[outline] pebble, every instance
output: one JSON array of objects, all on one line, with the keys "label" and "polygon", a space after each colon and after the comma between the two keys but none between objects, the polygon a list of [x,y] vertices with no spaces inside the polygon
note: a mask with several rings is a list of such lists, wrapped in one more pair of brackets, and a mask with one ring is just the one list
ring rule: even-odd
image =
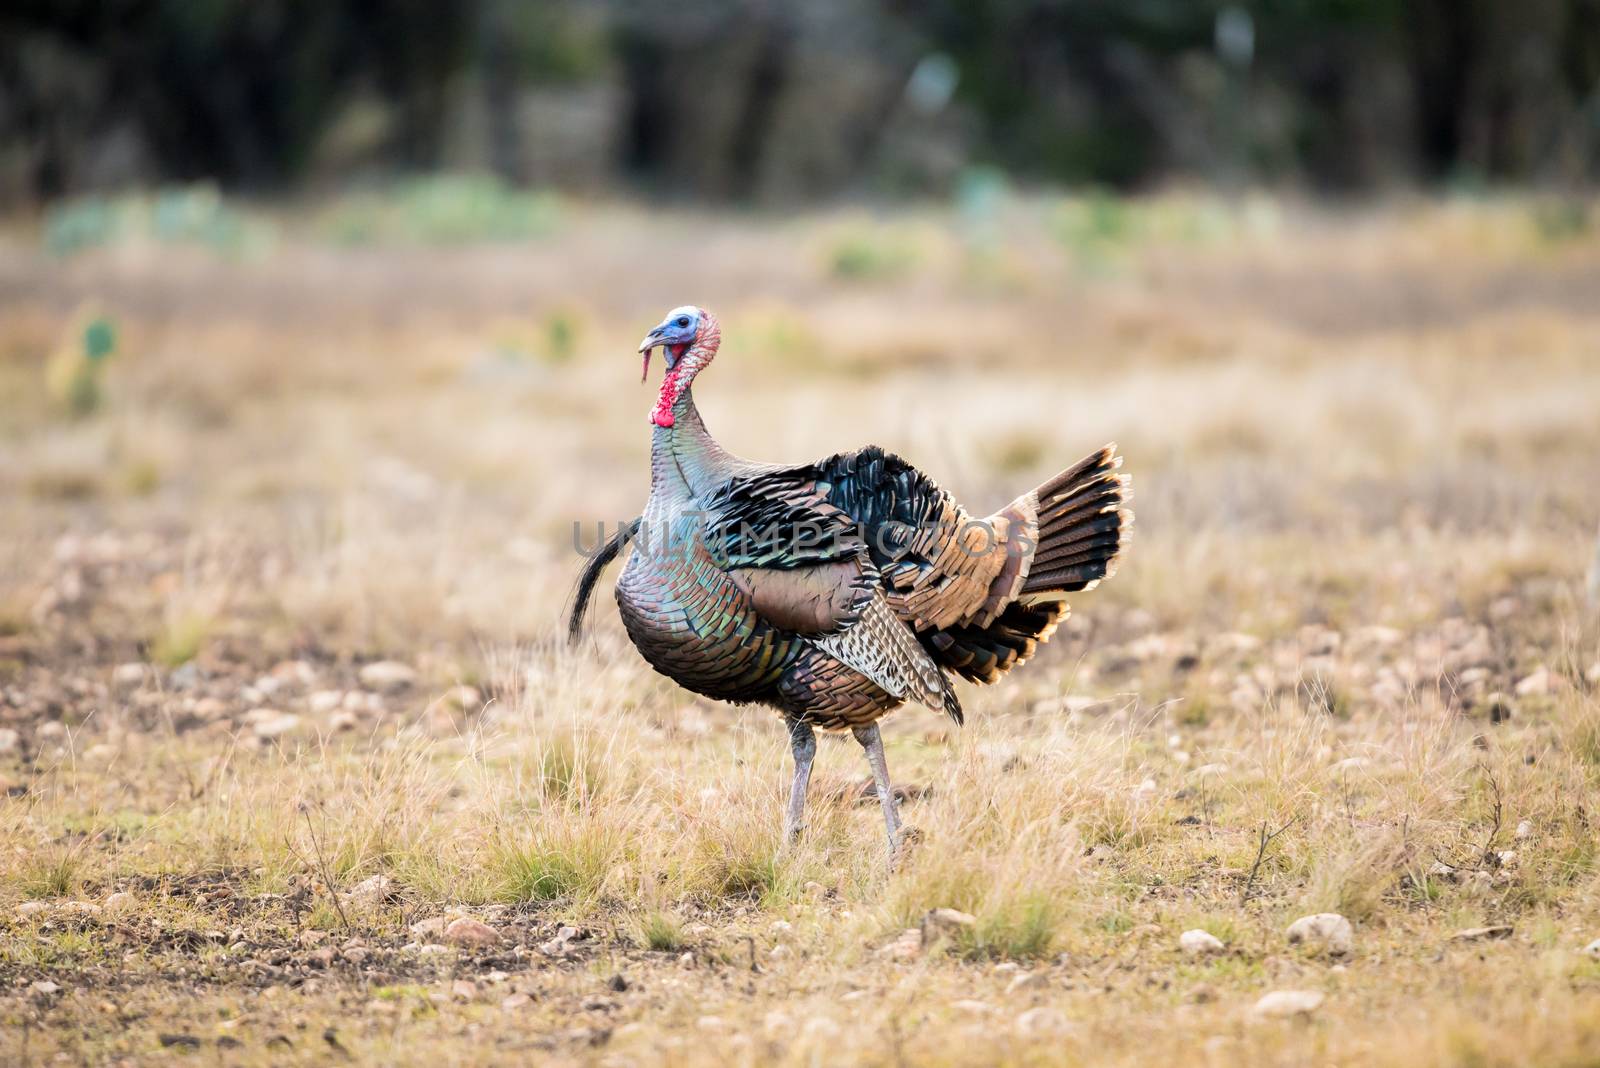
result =
[{"label": "pebble", "polygon": [[1067,1029],[1070,1025],[1065,1015],[1058,1010],[1043,1006],[1027,1009],[1017,1016],[1015,1022],[1015,1030],[1024,1035],[1035,1035],[1059,1032]]},{"label": "pebble", "polygon": [[1350,953],[1353,947],[1353,929],[1348,920],[1339,914],[1324,913],[1302,917],[1289,926],[1286,933],[1289,944],[1305,944],[1335,957]]},{"label": "pebble", "polygon": [[1262,996],[1250,1010],[1251,1016],[1257,1019],[1282,1019],[1300,1016],[1308,1016],[1319,1008],[1325,999],[1325,995],[1317,991],[1293,990],[1280,990],[1270,992]]},{"label": "pebble", "polygon": [[409,932],[418,939],[431,938],[436,938],[442,935],[448,922],[444,917],[430,917],[413,923],[409,928]]},{"label": "pebble", "polygon": [[226,715],[229,707],[225,701],[214,697],[202,697],[195,702],[192,711],[197,718],[208,722],[216,720]]},{"label": "pebble", "polygon": [[1028,971],[1021,971],[1012,978],[1005,991],[1009,995],[1045,987],[1049,983],[1045,974]]},{"label": "pebble", "polygon": [[122,687],[135,687],[142,683],[146,676],[146,666],[141,663],[132,662],[119,665],[113,670],[112,677],[113,684]]},{"label": "pebble", "polygon": [[331,732],[338,733],[353,730],[358,724],[358,718],[354,713],[347,711],[338,711],[328,718],[328,727]]},{"label": "pebble", "polygon": [[459,946],[476,947],[494,946],[500,943],[501,937],[498,931],[478,920],[468,917],[462,917],[449,924],[444,930],[443,940],[447,943]]},{"label": "pebble", "polygon": [[1201,929],[1192,929],[1183,932],[1180,936],[1179,943],[1182,952],[1191,956],[1201,956],[1224,952],[1225,948],[1224,943],[1208,932]]},{"label": "pebble", "polygon": [[471,1001],[477,996],[478,990],[476,985],[472,980],[463,978],[453,981],[451,988],[451,994],[456,1000],[465,1001]]},{"label": "pebble", "polygon": [[104,902],[104,907],[109,910],[118,911],[132,906],[135,902],[135,897],[131,892],[119,891],[109,895]]},{"label": "pebble", "polygon": [[920,956],[923,948],[922,931],[916,928],[910,928],[903,932],[879,951],[881,955],[894,960],[912,960]]},{"label": "pebble", "polygon": [[337,709],[343,704],[345,697],[344,691],[336,690],[319,690],[310,694],[307,700],[307,708],[314,714],[322,715],[332,712]]},{"label": "pebble", "polygon": [[393,881],[386,874],[375,874],[357,884],[347,892],[346,897],[356,905],[373,906],[382,904],[394,891]]},{"label": "pebble", "polygon": [[32,993],[42,996],[49,996],[61,992],[59,985],[48,980],[37,980],[32,983],[29,988]]},{"label": "pebble", "polygon": [[1514,688],[1517,696],[1547,696],[1554,690],[1554,680],[1548,669],[1542,666],[1529,675],[1518,681]]},{"label": "pebble", "polygon": [[257,708],[245,714],[245,721],[251,723],[254,734],[259,738],[268,739],[280,737],[298,729],[301,723],[301,716],[267,708]]},{"label": "pebble", "polygon": [[370,689],[382,692],[393,692],[410,688],[416,681],[416,671],[409,666],[398,661],[386,660],[367,664],[361,668],[358,676],[362,685]]},{"label": "pebble", "polygon": [[924,927],[935,936],[952,936],[964,930],[972,928],[976,923],[976,918],[970,914],[951,908],[936,908],[927,913],[924,919]]},{"label": "pebble", "polygon": [[48,902],[34,900],[21,902],[15,909],[20,916],[42,915],[49,912],[51,907]]},{"label": "pebble", "polygon": [[1519,840],[1525,840],[1529,839],[1533,836],[1535,828],[1533,823],[1528,820],[1521,820],[1517,825],[1515,831],[1515,837]]},{"label": "pebble", "polygon": [[8,755],[17,752],[20,748],[20,735],[17,730],[10,728],[0,728],[0,756]]},{"label": "pebble", "polygon": [[502,999],[500,1003],[501,1010],[507,1012],[515,1012],[523,1010],[533,1003],[533,999],[528,993],[518,992],[509,995]]}]

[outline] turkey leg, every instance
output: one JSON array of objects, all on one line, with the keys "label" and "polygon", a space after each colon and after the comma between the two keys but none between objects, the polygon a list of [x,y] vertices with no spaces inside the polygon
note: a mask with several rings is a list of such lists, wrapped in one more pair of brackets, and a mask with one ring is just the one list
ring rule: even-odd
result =
[{"label": "turkey leg", "polygon": [[815,733],[810,725],[795,719],[787,720],[795,764],[795,771],[785,821],[785,842],[792,843],[799,838],[802,828],[801,818],[805,804],[816,748]]},{"label": "turkey leg", "polygon": [[879,799],[882,806],[890,850],[894,850],[898,844],[898,835],[901,825],[888,773],[881,736],[877,724],[873,723],[867,726],[853,728],[853,734],[864,749],[873,774]]}]

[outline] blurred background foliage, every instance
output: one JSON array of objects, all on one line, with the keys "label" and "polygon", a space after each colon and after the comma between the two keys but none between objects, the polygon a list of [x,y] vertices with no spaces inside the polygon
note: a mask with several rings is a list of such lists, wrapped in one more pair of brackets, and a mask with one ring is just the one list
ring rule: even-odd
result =
[{"label": "blurred background foliage", "polygon": [[[890,196],[953,192],[976,167],[1023,180],[1136,189],[1175,179],[1294,185],[1343,193],[1406,184],[1531,182],[1566,188],[1590,182],[1600,170],[1600,0],[806,0],[545,0],[11,0],[0,12],[0,203],[23,204],[112,189],[212,182],[228,193],[311,192],[442,173],[484,175],[487,183],[450,194],[428,224],[449,233],[508,218],[519,235],[545,230],[549,206],[515,199],[515,188],[637,192],[713,202],[781,203],[844,194]],[[249,240],[224,215],[166,220],[222,244]],[[388,225],[376,205],[328,225],[353,241]],[[848,252],[840,270],[894,270]],[[406,191],[423,202],[441,191],[423,182]],[[126,225],[126,220],[78,218],[74,227]],[[1118,225],[1092,215],[1063,226]]]}]

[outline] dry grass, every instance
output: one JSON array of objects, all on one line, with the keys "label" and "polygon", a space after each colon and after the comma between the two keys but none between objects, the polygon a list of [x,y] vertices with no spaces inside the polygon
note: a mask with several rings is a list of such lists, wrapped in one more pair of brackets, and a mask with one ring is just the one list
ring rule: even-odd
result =
[{"label": "dry grass", "polygon": [[[915,1063],[1591,1064],[1600,1038],[1600,964],[1582,951],[1600,932],[1600,640],[1585,585],[1600,505],[1600,246],[1541,237],[1528,203],[1399,204],[1339,218],[1293,205],[1168,197],[1086,231],[1082,203],[1017,202],[975,234],[939,212],[738,222],[569,206],[554,237],[513,247],[329,249],[295,227],[261,260],[129,245],[52,262],[19,230],[0,245],[0,728],[17,732],[0,779],[0,1062],[158,1063],[189,1047],[231,1063]],[[996,505],[1107,439],[1119,440],[1138,484],[1139,540],[1121,575],[1089,596],[1039,661],[1000,688],[968,692],[965,730],[909,709],[888,721],[889,758],[920,839],[891,873],[854,743],[824,743],[804,840],[779,848],[787,746],[772,714],[696,700],[647,671],[604,604],[593,641],[573,652],[557,644],[575,536],[635,514],[645,495],[648,391],[633,388],[632,341],[664,309],[690,300],[719,310],[728,344],[698,400],[721,440],[746,455],[799,461],[871,439],[910,456],[976,508]],[[92,303],[116,318],[121,344],[87,418],[50,409],[43,367],[79,308]],[[409,947],[417,921],[459,913],[491,921],[506,937],[500,947],[432,953]],[[1348,959],[1286,944],[1287,923],[1315,911],[1340,911],[1356,926]],[[881,949],[935,908],[964,909],[976,922],[904,960]],[[1324,992],[1311,1019],[1255,1023],[1247,1010],[1266,990]],[[1177,935],[1198,926],[1225,941],[1219,956],[1185,957]],[[362,666],[388,658],[414,668],[413,681],[362,680]],[[1452,942],[1457,930],[1510,924],[1503,940]]]}]

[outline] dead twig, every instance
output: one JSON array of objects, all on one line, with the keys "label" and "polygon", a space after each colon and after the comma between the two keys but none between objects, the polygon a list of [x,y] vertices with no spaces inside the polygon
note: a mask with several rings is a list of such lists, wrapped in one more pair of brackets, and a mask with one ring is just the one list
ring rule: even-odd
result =
[{"label": "dead twig", "polygon": [[[310,804],[302,803],[299,807],[307,825],[315,860],[315,869],[347,934],[352,928],[335,888],[332,872],[310,816]],[[290,844],[290,849],[302,863],[307,863]]]},{"label": "dead twig", "polygon": [[1294,825],[1300,817],[1296,816],[1269,834],[1266,821],[1262,821],[1258,833],[1258,850],[1240,897],[1240,905],[1245,904],[1251,896],[1267,851],[1271,844]]}]

